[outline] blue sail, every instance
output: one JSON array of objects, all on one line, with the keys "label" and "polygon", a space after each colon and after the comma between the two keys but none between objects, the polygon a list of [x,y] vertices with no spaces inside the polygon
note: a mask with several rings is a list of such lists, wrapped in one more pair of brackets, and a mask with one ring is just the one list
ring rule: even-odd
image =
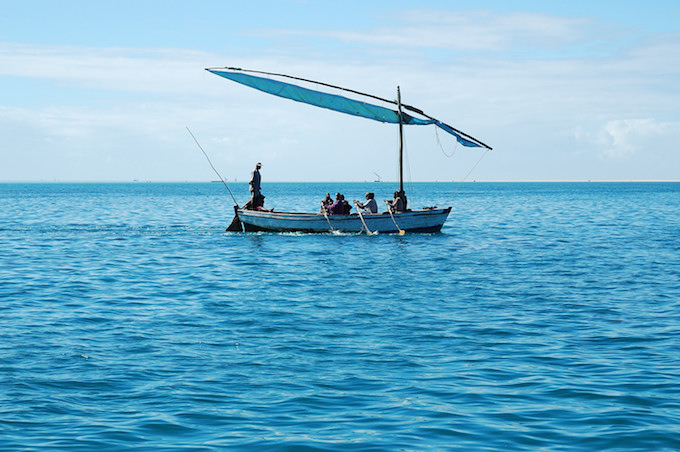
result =
[{"label": "blue sail", "polygon": [[[238,72],[234,72],[215,69],[206,69],[210,72],[233,81],[273,95],[351,115],[358,116],[386,123],[399,123],[399,113],[391,109],[333,94],[316,91],[280,81],[251,75]],[[481,147],[480,145],[464,137],[450,126],[435,119],[419,119],[402,112],[402,123],[408,125],[427,125],[434,124],[455,137],[460,144],[469,147]]]}]

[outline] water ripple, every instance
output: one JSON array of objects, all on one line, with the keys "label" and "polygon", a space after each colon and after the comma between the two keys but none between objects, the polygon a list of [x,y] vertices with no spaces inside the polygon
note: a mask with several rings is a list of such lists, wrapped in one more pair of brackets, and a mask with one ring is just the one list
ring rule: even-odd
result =
[{"label": "water ripple", "polygon": [[[679,184],[464,184],[455,201],[455,211],[440,234],[396,235],[224,233],[230,212],[214,215],[225,199],[213,184],[0,184],[0,332],[0,449],[9,450],[379,450],[680,450],[680,342]],[[319,185],[271,184],[271,198],[299,206],[317,202],[314,193],[329,190]],[[451,184],[421,184],[415,187],[443,206],[451,196]],[[365,191],[361,184],[344,184],[342,192]]]}]

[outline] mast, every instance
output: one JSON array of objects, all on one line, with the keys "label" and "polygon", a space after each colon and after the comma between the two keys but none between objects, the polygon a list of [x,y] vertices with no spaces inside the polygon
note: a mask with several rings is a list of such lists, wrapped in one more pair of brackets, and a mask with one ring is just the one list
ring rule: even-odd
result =
[{"label": "mast", "polygon": [[402,110],[400,88],[398,85],[397,90],[397,99],[399,122],[399,182],[400,192],[403,193],[403,131]]}]

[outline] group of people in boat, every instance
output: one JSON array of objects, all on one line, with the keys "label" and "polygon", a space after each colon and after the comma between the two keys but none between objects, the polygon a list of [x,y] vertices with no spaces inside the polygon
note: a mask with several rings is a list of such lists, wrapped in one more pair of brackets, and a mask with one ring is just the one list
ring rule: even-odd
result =
[{"label": "group of people in boat", "polygon": [[[340,193],[336,193],[335,200],[332,199],[329,193],[327,193],[325,199],[321,201],[321,212],[331,215],[349,215],[352,208],[348,201],[346,201],[344,195]],[[366,202],[361,202],[354,199],[354,203],[362,214],[378,214],[378,205],[375,199],[375,195],[372,191],[365,194]],[[406,211],[407,200],[403,191],[396,191],[392,200],[385,200],[387,207],[393,212],[401,212]]]},{"label": "group of people in boat", "polygon": [[[251,196],[250,200],[243,206],[244,209],[266,211],[264,208],[264,200],[265,196],[261,194],[261,178],[260,171],[262,164],[258,162],[255,168],[251,173],[251,178],[249,184],[249,188]],[[326,193],[326,197],[321,202],[321,212],[330,215],[349,215],[352,208],[348,201],[346,201],[344,195],[340,193],[336,193],[334,201],[331,197],[330,193]],[[394,192],[393,200],[385,200],[388,209],[393,212],[402,212],[407,210],[407,199],[403,190]],[[365,194],[366,202],[353,201],[362,214],[378,214],[378,206],[373,192],[368,192]]]},{"label": "group of people in boat", "polygon": [[321,202],[321,212],[332,215],[349,215],[352,208],[348,201],[346,201],[344,195],[340,193],[336,193],[335,200],[332,199],[329,193],[326,193],[326,197]]}]

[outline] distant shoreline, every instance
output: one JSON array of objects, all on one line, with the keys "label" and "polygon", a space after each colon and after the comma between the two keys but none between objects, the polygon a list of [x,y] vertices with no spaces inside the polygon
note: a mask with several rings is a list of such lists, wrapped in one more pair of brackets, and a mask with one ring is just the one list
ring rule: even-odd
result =
[{"label": "distant shoreline", "polygon": [[[411,181],[407,183],[447,183],[458,184],[462,183],[466,184],[483,183],[680,183],[680,180],[504,180],[444,181],[437,180],[433,181]],[[24,181],[0,180],[0,184],[184,184],[221,183],[221,181],[140,181],[136,180],[122,181],[97,181],[77,180],[73,181],[65,180],[54,180],[50,181],[40,180],[35,181],[29,180]],[[306,182],[298,181],[267,181],[267,183],[284,184],[339,184],[374,184],[387,185],[399,183],[395,181],[310,181]],[[248,182],[233,180],[224,182],[235,184],[244,184]]]}]

